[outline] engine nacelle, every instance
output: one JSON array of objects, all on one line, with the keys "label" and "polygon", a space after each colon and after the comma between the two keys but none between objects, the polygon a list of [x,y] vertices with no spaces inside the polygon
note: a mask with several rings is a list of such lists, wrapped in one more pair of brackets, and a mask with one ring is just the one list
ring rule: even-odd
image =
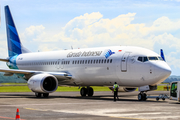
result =
[{"label": "engine nacelle", "polygon": [[33,91],[33,92],[42,93],[51,93],[57,90],[58,86],[58,81],[56,77],[52,75],[48,74],[39,74],[32,76],[28,81],[28,85],[29,89]]},{"label": "engine nacelle", "polygon": [[[132,92],[136,90],[138,88],[131,88],[119,87],[118,92]],[[109,87],[110,90],[113,90],[113,87]]]}]

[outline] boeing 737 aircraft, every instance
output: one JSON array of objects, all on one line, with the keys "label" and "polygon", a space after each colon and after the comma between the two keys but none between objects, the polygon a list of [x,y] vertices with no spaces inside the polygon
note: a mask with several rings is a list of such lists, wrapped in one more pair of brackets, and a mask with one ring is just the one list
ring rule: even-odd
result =
[{"label": "boeing 737 aircraft", "polygon": [[27,81],[29,89],[33,91],[37,97],[41,97],[41,95],[48,97],[50,93],[56,91],[57,87],[63,85],[73,86],[77,86],[81,87],[80,92],[81,96],[93,96],[94,91],[91,86],[105,86],[110,87],[116,82],[120,85],[119,91],[123,91],[128,92],[134,91],[138,87],[144,87],[149,89],[140,90],[138,97],[139,100],[146,100],[146,95],[144,91],[155,90],[158,84],[165,80],[171,73],[171,69],[159,54],[147,49],[139,47],[123,46],[103,47],[97,48],[75,49],[47,52],[39,52],[33,53],[31,52],[23,46],[20,40],[10,11],[8,6],[5,6],[6,27],[7,31],[8,51],[9,57],[6,59],[0,59],[0,61],[4,61],[10,69],[0,69],[0,72],[4,72],[6,77],[15,74],[21,77]]}]

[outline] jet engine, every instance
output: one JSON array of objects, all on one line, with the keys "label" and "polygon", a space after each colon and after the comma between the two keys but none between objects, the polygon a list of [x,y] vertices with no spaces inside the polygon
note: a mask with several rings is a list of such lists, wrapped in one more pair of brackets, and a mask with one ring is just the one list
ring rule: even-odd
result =
[{"label": "jet engine", "polygon": [[[136,90],[138,88],[131,88],[119,87],[118,92],[132,92]],[[109,87],[110,90],[113,90],[113,87]]]},{"label": "jet engine", "polygon": [[58,81],[56,77],[52,75],[48,74],[36,74],[38,75],[33,75],[28,81],[28,85],[29,89],[33,91],[33,92],[40,93],[51,93],[57,90],[58,85]]}]

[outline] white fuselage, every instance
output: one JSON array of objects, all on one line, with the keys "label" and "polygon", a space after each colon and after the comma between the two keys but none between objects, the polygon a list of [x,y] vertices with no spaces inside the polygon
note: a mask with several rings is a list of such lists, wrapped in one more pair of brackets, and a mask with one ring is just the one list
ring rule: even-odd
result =
[{"label": "white fuselage", "polygon": [[[136,47],[117,46],[113,47],[91,48],[83,49],[67,50],[48,52],[44,52],[30,53],[22,54],[18,55],[14,62],[15,62],[18,69],[27,70],[45,71],[58,72],[66,72],[72,75],[72,81],[63,83],[68,85],[89,86],[110,86],[117,82],[121,86],[133,87],[137,87],[147,85],[154,85],[159,83],[163,81],[171,74],[171,70],[165,61],[159,59],[151,60],[150,59],[146,61],[140,60],[142,58],[145,60],[145,57],[160,57],[158,54],[150,50],[144,48]],[[59,79],[59,85],[63,84]],[[107,53],[111,53],[108,56]]]}]

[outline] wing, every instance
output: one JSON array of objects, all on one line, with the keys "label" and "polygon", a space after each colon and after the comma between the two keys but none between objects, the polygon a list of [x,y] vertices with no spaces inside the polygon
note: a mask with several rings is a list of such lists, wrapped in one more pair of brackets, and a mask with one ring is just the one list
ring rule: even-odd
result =
[{"label": "wing", "polygon": [[7,62],[9,62],[9,59],[0,58],[0,61]]},{"label": "wing", "polygon": [[0,69],[0,72],[4,72],[10,74],[21,74],[28,75],[30,77],[36,74],[43,74],[44,73],[53,75],[59,80],[65,80],[73,78],[72,77],[72,75],[68,73],[64,72],[53,72],[41,71],[37,71],[25,70],[11,69]]}]

